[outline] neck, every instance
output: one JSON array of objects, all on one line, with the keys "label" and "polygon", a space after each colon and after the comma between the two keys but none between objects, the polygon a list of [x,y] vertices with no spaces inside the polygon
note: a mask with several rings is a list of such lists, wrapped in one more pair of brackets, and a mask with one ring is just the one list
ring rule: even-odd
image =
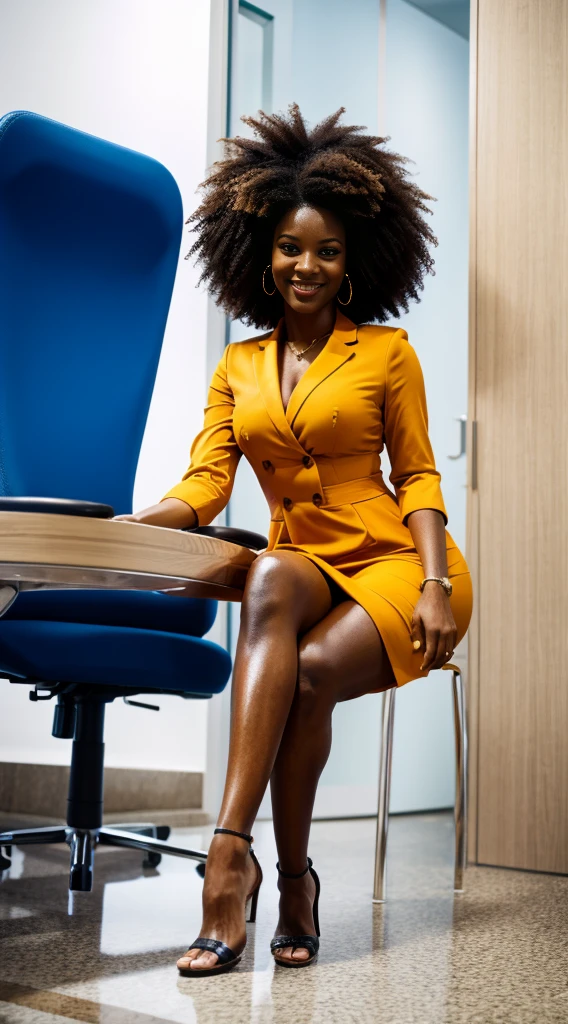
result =
[{"label": "neck", "polygon": [[334,327],[336,315],[335,305],[330,303],[315,314],[300,313],[285,304],[285,311],[284,315],[287,340],[301,344],[306,344],[316,338],[332,332]]}]

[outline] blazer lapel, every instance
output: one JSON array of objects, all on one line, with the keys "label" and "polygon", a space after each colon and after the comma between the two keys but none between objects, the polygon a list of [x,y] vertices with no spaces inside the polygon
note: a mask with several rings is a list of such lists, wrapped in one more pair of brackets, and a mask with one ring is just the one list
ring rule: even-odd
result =
[{"label": "blazer lapel", "polygon": [[298,414],[306,401],[317,387],[328,377],[337,370],[348,360],[354,356],[354,349],[357,343],[357,329],[354,323],[348,320],[338,309],[334,330],[323,349],[307,369],[292,392],[285,416],[292,429]]},{"label": "blazer lapel", "polygon": [[257,384],[269,415],[279,433],[288,443],[293,441],[297,447],[301,447],[292,429],[295,420],[300,410],[315,388],[353,356],[353,350],[357,343],[357,326],[338,310],[334,330],[323,349],[307,369],[294,389],[285,413],[280,390],[278,367],[278,341],[282,320],[269,337],[259,340],[259,348],[252,358]]},{"label": "blazer lapel", "polygon": [[284,412],[279,385],[278,364],[277,360],[278,350],[278,326],[269,337],[260,340],[258,350],[253,354],[252,359],[257,385],[268,413],[276,429],[287,445],[294,442],[297,447],[301,447],[294,435]]}]

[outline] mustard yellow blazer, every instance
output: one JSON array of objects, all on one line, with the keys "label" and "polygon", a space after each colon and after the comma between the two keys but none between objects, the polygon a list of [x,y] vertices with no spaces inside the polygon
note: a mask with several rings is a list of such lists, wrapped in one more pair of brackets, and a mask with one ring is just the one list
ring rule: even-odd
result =
[{"label": "mustard yellow blazer", "polygon": [[[292,549],[309,558],[368,612],[382,636],[398,685],[427,674],[419,669],[424,653],[414,651],[409,631],[424,572],[406,522],[411,511],[434,507],[448,520],[430,440],[424,382],[419,360],[404,330],[385,326],[356,326],[338,310],[334,331],[294,389],[285,412],[281,396],[277,356],[282,321],[271,334],[228,345],[211,379],[203,427],[192,443],[189,467],[182,480],[164,496],[180,498],[194,508],[200,525],[208,525],[229,502],[238,463],[244,453],[258,478],[271,512],[267,550]],[[446,529],[449,576],[454,587],[450,600],[460,642],[468,627],[472,610],[471,577],[464,557]],[[385,445],[390,458],[393,493],[383,481],[380,453]]]}]

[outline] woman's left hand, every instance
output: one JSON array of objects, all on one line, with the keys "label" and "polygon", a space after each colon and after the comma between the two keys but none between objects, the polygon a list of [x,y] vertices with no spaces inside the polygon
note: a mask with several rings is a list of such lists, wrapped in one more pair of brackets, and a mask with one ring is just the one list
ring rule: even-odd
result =
[{"label": "woman's left hand", "polygon": [[449,598],[441,586],[435,581],[427,582],[414,610],[411,628],[411,641],[420,640],[420,649],[424,654],[423,662],[420,667],[421,672],[441,668],[453,655],[457,637],[457,629],[451,608]]}]

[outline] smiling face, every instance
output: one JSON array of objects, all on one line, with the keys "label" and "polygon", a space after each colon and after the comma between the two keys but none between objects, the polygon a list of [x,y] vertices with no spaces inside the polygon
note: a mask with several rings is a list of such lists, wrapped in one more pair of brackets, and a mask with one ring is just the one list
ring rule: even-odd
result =
[{"label": "smiling face", "polygon": [[275,284],[287,304],[296,312],[313,314],[318,312],[333,301],[344,279],[346,268],[346,247],[345,230],[340,220],[330,210],[304,205],[291,210],[283,217],[275,229],[272,252],[272,272]]}]

